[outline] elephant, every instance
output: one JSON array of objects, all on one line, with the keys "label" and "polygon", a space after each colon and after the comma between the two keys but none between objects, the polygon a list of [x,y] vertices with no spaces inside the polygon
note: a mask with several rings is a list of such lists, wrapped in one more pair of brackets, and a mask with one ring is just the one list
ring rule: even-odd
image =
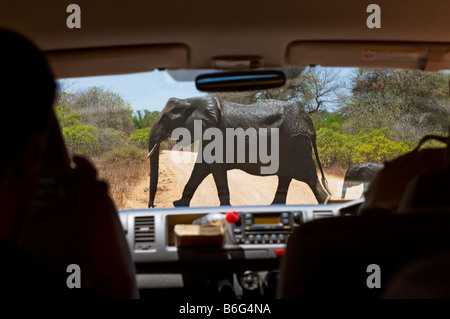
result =
[{"label": "elephant", "polygon": [[[184,188],[181,199],[174,201],[173,206],[188,206],[196,190],[203,180],[211,173],[214,179],[221,205],[230,205],[230,198],[227,177],[227,171],[233,169],[239,169],[251,174],[260,176],[277,175],[279,180],[277,190],[272,204],[285,204],[289,185],[293,179],[305,182],[311,189],[318,203],[325,203],[330,197],[326,179],[324,175],[317,150],[315,129],[311,117],[302,107],[293,102],[287,102],[275,100],[265,100],[248,106],[230,102],[209,95],[184,99],[170,98],[156,120],[150,131],[148,142],[149,147],[150,173],[149,198],[148,207],[153,207],[158,183],[159,155],[160,143],[177,129],[182,128],[190,133],[190,138],[184,141],[177,140],[177,144],[190,145],[197,140],[203,145],[199,149],[199,154],[207,149],[212,142],[199,133],[195,122],[201,123],[200,129],[206,134],[208,129],[214,129],[223,133],[222,150],[225,150],[221,157],[227,161],[209,161],[197,159],[190,177]],[[245,144],[245,161],[234,160],[243,153],[242,148],[238,149],[237,142],[231,150],[228,146],[237,139],[242,138],[242,134],[231,137],[227,135],[229,130],[239,128],[246,133],[251,129],[259,128],[258,139],[262,136],[263,129],[270,130],[270,140],[267,136],[267,145],[279,153],[278,170],[274,172],[263,172],[265,162],[260,158],[249,162],[252,141],[249,136],[244,136]],[[311,143],[313,147],[322,177],[323,188],[320,183],[312,154]],[[232,151],[233,160],[229,160],[228,156]],[[278,136],[278,141],[273,137]]]},{"label": "elephant", "polygon": [[363,194],[366,192],[370,182],[373,178],[385,165],[377,163],[370,162],[361,164],[355,165],[348,168],[345,174],[341,198],[344,199],[346,195],[347,188],[360,185],[362,183],[364,183],[364,189]]}]

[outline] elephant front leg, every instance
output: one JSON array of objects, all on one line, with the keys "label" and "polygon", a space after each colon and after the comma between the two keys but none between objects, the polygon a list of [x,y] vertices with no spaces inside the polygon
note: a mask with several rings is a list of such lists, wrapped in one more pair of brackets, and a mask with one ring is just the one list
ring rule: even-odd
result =
[{"label": "elephant front leg", "polygon": [[196,163],[189,179],[183,191],[182,198],[173,202],[174,207],[185,206],[189,206],[192,198],[196,190],[203,180],[209,175],[210,171],[208,165],[201,163]]},{"label": "elephant front leg", "polygon": [[226,164],[212,163],[214,164],[210,164],[210,170],[213,175],[214,180],[216,185],[219,198],[221,206],[226,205],[230,205],[230,200],[229,189],[227,179],[227,171]]},{"label": "elephant front leg", "polygon": [[283,176],[279,176],[279,182],[278,186],[272,205],[275,204],[285,204],[286,202],[287,195],[289,186],[292,180],[292,178],[287,177]]}]

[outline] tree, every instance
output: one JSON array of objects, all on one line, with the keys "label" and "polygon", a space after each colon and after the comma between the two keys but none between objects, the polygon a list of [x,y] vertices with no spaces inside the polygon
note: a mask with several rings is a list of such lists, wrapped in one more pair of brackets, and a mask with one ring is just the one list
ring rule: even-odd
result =
[{"label": "tree", "polygon": [[429,73],[420,71],[404,70],[381,70],[359,69],[355,74],[352,80],[351,96],[347,100],[344,107],[339,110],[346,120],[344,131],[355,134],[363,122],[366,128],[377,129],[384,127],[390,127],[395,134],[395,139],[408,139],[416,141],[424,134],[442,130],[446,131],[449,124],[450,108],[450,99],[448,88],[449,75],[445,73]]},{"label": "tree", "polygon": [[91,87],[75,94],[70,106],[80,114],[82,123],[100,128],[111,128],[123,131],[128,134],[133,130],[132,115],[132,111],[131,106],[122,99],[119,94],[113,92],[100,87]]},{"label": "tree", "polygon": [[340,100],[341,91],[344,86],[341,80],[339,71],[326,68],[314,67],[309,67],[304,70],[292,67],[289,67],[284,70],[287,78],[285,85],[282,87],[259,91],[214,93],[212,95],[225,100],[242,104],[250,104],[269,99],[273,99],[294,102],[301,106],[311,114],[326,109],[331,109],[335,108]]},{"label": "tree", "polygon": [[155,111],[143,110],[144,114],[143,115],[141,110],[137,110],[139,111],[136,111],[132,118],[132,121],[136,128],[140,129],[152,127],[153,125],[160,113],[159,111]]},{"label": "tree", "polygon": [[72,89],[76,82],[70,82],[66,80],[58,80],[56,81],[57,87],[57,91],[54,103],[54,105],[73,105],[76,99],[76,94],[70,93],[69,93]]},{"label": "tree", "polygon": [[341,100],[341,96],[343,87],[343,83],[340,79],[339,71],[328,68],[319,68],[310,68],[304,75],[307,88],[304,92],[303,100],[302,101],[305,109],[310,113],[315,113],[326,108],[329,110],[335,108]]}]

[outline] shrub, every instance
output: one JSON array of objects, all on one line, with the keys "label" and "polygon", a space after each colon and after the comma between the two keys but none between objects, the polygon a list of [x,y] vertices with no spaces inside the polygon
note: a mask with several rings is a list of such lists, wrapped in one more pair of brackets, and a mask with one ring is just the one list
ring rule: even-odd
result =
[{"label": "shrub", "polygon": [[101,159],[109,163],[119,163],[123,165],[130,165],[142,163],[147,161],[147,152],[135,146],[130,146],[122,148],[117,148],[109,151],[105,153],[101,156]]},{"label": "shrub", "polygon": [[329,128],[333,130],[334,131],[338,132],[342,131],[342,127],[343,119],[341,116],[335,115],[329,115],[327,118],[321,121],[316,124],[315,125],[316,130],[323,128]]},{"label": "shrub", "polygon": [[353,153],[354,149],[357,144],[357,138],[353,135],[337,132],[332,128],[322,128],[317,131],[317,142],[319,155],[322,163],[325,167],[329,167],[337,165],[346,166],[350,166],[353,162]]},{"label": "shrub", "polygon": [[110,150],[118,148],[123,148],[129,146],[129,142],[128,138],[125,133],[126,132],[116,130],[112,128],[99,128],[94,132],[94,136],[97,138],[99,146],[99,154],[102,154]]},{"label": "shrub", "polygon": [[355,135],[347,134],[336,130],[338,126],[334,123],[329,123],[332,124],[321,128],[317,131],[317,141],[318,149],[321,161],[325,167],[340,166],[347,167],[353,165],[371,161],[381,163],[387,160],[390,160],[411,150],[410,145],[404,142],[394,142],[387,137],[391,134],[390,129],[386,128],[371,130],[361,130]]},{"label": "shrub", "polygon": [[80,119],[81,121],[81,117],[78,112],[72,110],[70,106],[66,105],[59,105],[54,107],[56,117],[60,126],[60,127],[64,127],[76,125],[81,124]]},{"label": "shrub", "polygon": [[353,159],[353,163],[361,163],[370,161],[373,162],[382,163],[385,161],[390,160],[403,154],[411,150],[407,145],[400,142],[394,142],[388,139],[384,136],[375,136],[371,141],[367,143],[363,143],[355,148]]},{"label": "shrub", "polygon": [[74,154],[86,156],[92,156],[98,153],[99,148],[99,144],[97,139],[94,134],[98,130],[95,127],[82,124],[78,124],[76,125],[68,126],[62,128],[62,134],[64,138],[69,153]]},{"label": "shrub", "polygon": [[151,127],[153,125],[160,113],[159,111],[155,111],[143,110],[144,111],[139,110],[133,113],[132,120],[133,124],[139,129]]},{"label": "shrub", "polygon": [[131,144],[143,149],[148,149],[148,143],[149,133],[151,128],[147,126],[147,128],[138,129],[132,132],[129,138]]}]

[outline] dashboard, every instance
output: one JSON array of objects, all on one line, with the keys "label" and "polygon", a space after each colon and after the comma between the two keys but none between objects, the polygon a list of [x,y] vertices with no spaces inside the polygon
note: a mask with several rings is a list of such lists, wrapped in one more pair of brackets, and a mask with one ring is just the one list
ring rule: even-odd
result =
[{"label": "dashboard", "polygon": [[[136,267],[138,285],[142,298],[171,296],[190,297],[219,297],[243,299],[257,297],[274,298],[277,284],[279,263],[285,251],[289,236],[296,227],[315,219],[354,214],[361,200],[323,205],[282,205],[260,206],[233,206],[137,209],[118,211]],[[191,224],[195,220],[210,213],[226,213],[237,212],[240,220],[232,224],[228,224],[222,245],[177,246],[174,231],[176,224]]]}]

